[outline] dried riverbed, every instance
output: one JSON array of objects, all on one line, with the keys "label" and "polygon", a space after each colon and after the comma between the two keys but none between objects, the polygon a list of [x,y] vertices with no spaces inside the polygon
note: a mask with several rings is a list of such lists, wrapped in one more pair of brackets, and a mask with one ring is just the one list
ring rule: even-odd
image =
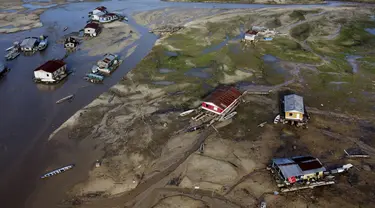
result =
[{"label": "dried riverbed", "polygon": [[[184,25],[184,29],[174,34],[162,38],[142,62],[120,82],[68,120],[66,127],[57,132],[55,140],[65,141],[68,134],[73,141],[94,143],[95,151],[104,150],[99,155],[103,165],[99,168],[91,168],[88,179],[75,185],[62,203],[67,206],[74,204],[80,207],[115,207],[120,204],[126,207],[165,207],[182,206],[233,207],[258,206],[261,200],[265,200],[270,207],[319,206],[325,207],[334,206],[355,207],[359,205],[375,203],[367,189],[371,189],[375,175],[365,170],[372,170],[374,160],[356,161],[343,159],[343,148],[362,148],[373,156],[373,141],[369,140],[375,133],[370,127],[374,122],[372,115],[372,98],[358,92],[365,90],[375,75],[363,67],[355,74],[341,70],[340,66],[332,66],[335,73],[327,70],[336,58],[345,62],[345,56],[336,56],[315,51],[308,39],[302,47],[296,35],[289,32],[301,25],[292,17],[293,9],[223,10],[213,10],[214,16],[206,9],[201,10],[203,15],[196,19],[186,20],[187,11],[168,9],[158,10],[153,13],[137,13],[134,18],[141,20],[146,17],[145,23],[157,27],[162,21],[174,20],[167,24]],[[265,168],[272,157],[281,157],[308,154],[319,157],[327,166],[351,162],[359,169],[339,177],[337,185],[314,190],[302,191],[298,196],[285,194],[276,196],[272,194],[277,188]],[[241,81],[243,88],[250,91],[271,91],[269,96],[247,95],[237,110],[238,115],[232,120],[202,131],[183,133],[182,129],[188,125],[189,119],[177,116],[183,110],[197,107],[203,97],[219,84],[237,84]],[[278,110],[278,95],[285,90],[293,90],[303,95],[313,118],[308,129],[304,130],[282,125],[273,125],[272,121]],[[285,31],[285,35],[276,37],[272,42],[260,42],[252,47],[244,47],[233,53],[229,49],[240,43],[232,41],[210,51],[203,52],[229,38],[239,36],[242,29],[254,25],[266,25],[274,23],[275,15],[280,22],[276,28]],[[367,22],[372,10],[344,7],[324,12],[306,9],[306,20],[313,23],[328,17],[330,24],[339,24],[336,20],[344,10],[363,15],[356,20]],[[311,30],[309,34],[319,33],[320,37],[314,36],[315,41],[326,40],[327,34],[320,33],[324,24]],[[346,79],[348,83],[340,89],[328,88],[326,83],[337,82]],[[327,43],[326,47],[338,47],[343,40],[341,32],[339,38]],[[202,142],[205,146],[204,154],[196,152]],[[264,121],[268,122],[263,129],[257,126]],[[311,13],[321,17],[309,19]],[[352,102],[341,102],[345,98]],[[371,62],[371,55],[366,60]],[[350,86],[352,93],[347,93]],[[359,73],[367,73],[365,77]],[[349,80],[351,75],[355,80]]]},{"label": "dried riverbed", "polygon": [[[163,38],[145,59],[121,82],[92,102],[94,98],[115,84],[149,52],[157,38],[130,18],[129,24],[139,35],[139,40],[126,46],[119,52],[125,59],[123,65],[102,85],[92,85],[83,81],[82,77],[99,57],[87,55],[87,50],[80,50],[65,59],[75,74],[60,86],[50,87],[35,85],[30,80],[32,69],[47,59],[61,57],[64,53],[61,44],[55,44],[62,36],[80,30],[86,22],[86,13],[98,3],[79,3],[49,10],[41,15],[42,28],[1,36],[0,43],[2,48],[6,48],[15,40],[31,35],[49,34],[52,43],[45,52],[31,57],[20,57],[9,64],[13,70],[1,81],[2,89],[0,95],[7,98],[6,103],[1,102],[1,109],[7,109],[2,118],[13,122],[0,123],[2,148],[2,166],[10,168],[2,174],[2,196],[7,207],[22,207],[24,198],[34,189],[27,203],[27,207],[54,207],[58,204],[92,207],[114,207],[125,203],[132,207],[169,207],[171,203],[186,204],[204,204],[223,203],[219,207],[238,206],[242,204],[256,204],[264,192],[272,191],[274,187],[265,174],[256,175],[252,178],[243,177],[263,167],[272,156],[309,153],[329,161],[339,158],[342,149],[353,146],[353,139],[361,133],[371,137],[371,119],[362,115],[371,112],[366,99],[359,106],[352,103],[342,105],[329,98],[335,95],[342,99],[347,86],[360,92],[364,85],[354,85],[351,81],[339,91],[321,90],[325,83],[316,81],[321,77],[328,83],[349,78],[341,71],[339,76],[327,77],[330,67],[320,68],[320,58],[300,48],[293,41],[286,39],[259,45],[260,50],[239,48],[234,55],[226,50],[238,43],[231,42],[212,48],[224,41],[228,35],[234,37],[251,24],[267,24],[271,17],[283,14],[280,18],[282,26],[292,25],[297,21],[287,16],[291,9],[223,10],[218,8],[264,7],[260,5],[173,4],[149,0],[140,2],[108,2],[102,3],[111,10],[124,13],[168,7],[181,7],[191,9],[166,9],[134,16],[138,22],[148,22],[146,26],[166,24],[186,24],[187,29],[174,36]],[[304,93],[310,106],[315,107],[315,120],[308,132],[268,125],[263,129],[255,127],[261,122],[272,119],[277,110],[276,93],[269,97],[253,96],[246,97],[247,103],[238,109],[239,114],[230,125],[216,131],[178,135],[174,134],[187,125],[187,120],[177,118],[178,111],[198,105],[201,97],[219,83],[234,83],[242,80],[271,89],[278,90],[286,86]],[[351,188],[344,182],[339,191],[346,193],[357,192],[357,198],[344,203],[355,206],[362,201],[372,203],[368,196],[361,191],[360,187],[369,188],[368,184],[373,176],[360,172],[354,174],[362,180]],[[271,54],[282,60],[280,67],[293,76],[283,80],[284,73],[262,73],[261,58],[258,54]],[[38,181],[38,176],[46,170],[73,163],[77,165],[75,169],[46,181]],[[281,204],[295,205],[310,204],[305,199],[308,194],[291,201],[286,195],[276,199],[266,197],[269,203],[277,206]],[[327,128],[341,134],[344,141],[339,142],[324,136],[320,131]],[[186,71],[202,67],[211,77],[184,76]],[[71,93],[77,95],[73,102],[55,106],[55,101]],[[48,134],[75,113],[50,141],[46,143]],[[178,176],[182,179],[181,187],[164,187],[167,183]],[[206,155],[195,154],[195,149],[206,139]],[[248,22],[248,14],[261,14],[266,16]],[[103,166],[93,170],[93,162],[97,159],[103,159]],[[196,183],[204,189],[194,194],[188,193]],[[341,198],[330,192],[326,195],[335,198],[329,203],[338,204]],[[360,62],[359,78],[367,65],[361,60],[356,60]],[[178,53],[177,59],[170,58],[171,50]],[[364,98],[353,93],[356,102]],[[326,206],[329,202],[322,197],[321,205]],[[215,31],[218,35],[207,38],[209,33]],[[163,68],[175,70],[161,74]],[[218,29],[217,22],[222,22],[223,30]],[[331,117],[326,115],[333,110],[337,111]],[[206,48],[211,48],[206,54],[200,53]],[[365,60],[371,63],[371,56],[365,56]],[[225,176],[215,174],[218,168]],[[23,132],[13,127],[23,126]],[[345,115],[349,120],[339,121]],[[92,55],[101,53],[98,48]],[[283,57],[279,50],[289,55]],[[353,161],[360,168],[362,163]],[[359,83],[368,83],[361,78]],[[201,11],[192,7],[203,7]],[[357,127],[358,119],[363,123]],[[86,108],[79,109],[90,102]],[[286,139],[279,140],[284,134]],[[346,131],[343,126],[353,131]],[[212,21],[212,25],[204,25]]]}]

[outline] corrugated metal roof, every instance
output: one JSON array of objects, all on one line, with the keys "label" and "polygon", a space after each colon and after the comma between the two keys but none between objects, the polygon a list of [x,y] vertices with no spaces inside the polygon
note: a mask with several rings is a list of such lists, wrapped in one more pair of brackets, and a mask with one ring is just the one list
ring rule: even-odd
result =
[{"label": "corrugated metal roof", "polygon": [[96,10],[105,11],[107,10],[107,8],[103,6],[99,6],[101,7],[97,7]]},{"label": "corrugated metal roof", "polygon": [[249,30],[244,34],[249,34],[254,35],[258,34],[258,32],[253,30]]},{"label": "corrugated metal roof", "polygon": [[99,24],[98,23],[90,22],[92,23],[88,23],[85,27],[86,28],[91,28],[95,29],[99,28]]},{"label": "corrugated metal roof", "polygon": [[209,102],[213,103],[224,110],[226,108],[231,104],[237,99],[241,96],[241,92],[236,89],[235,87],[231,87],[225,86],[227,87],[222,87],[218,88],[205,99],[205,102]]},{"label": "corrugated metal roof", "polygon": [[20,45],[22,47],[33,48],[35,45],[37,41],[37,39],[35,38],[27,38],[23,40]]},{"label": "corrugated metal roof", "polygon": [[302,113],[304,113],[304,106],[303,99],[302,97],[295,94],[290,94],[292,95],[288,95],[284,96],[284,111],[287,112],[294,111]]},{"label": "corrugated metal roof", "polygon": [[318,159],[310,156],[297,156],[299,157],[289,158],[276,158],[272,160],[274,164],[276,164],[285,178],[288,178],[294,176],[298,176],[319,172],[327,170],[323,167],[323,166]]},{"label": "corrugated metal roof", "polygon": [[33,71],[37,71],[41,70],[47,72],[53,73],[54,72],[60,68],[65,65],[65,62],[61,60],[50,60],[48,61],[42,65],[40,66],[36,69]]},{"label": "corrugated metal roof", "polygon": [[294,176],[301,176],[305,174],[301,171],[301,170],[297,164],[290,164],[292,165],[279,166],[279,168],[281,171],[283,175],[286,179]]}]

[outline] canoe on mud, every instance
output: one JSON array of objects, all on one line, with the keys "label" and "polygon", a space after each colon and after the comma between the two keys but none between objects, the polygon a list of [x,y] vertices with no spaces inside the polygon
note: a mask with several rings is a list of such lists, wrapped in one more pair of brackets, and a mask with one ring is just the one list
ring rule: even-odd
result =
[{"label": "canoe on mud", "polygon": [[56,175],[71,169],[74,167],[74,164],[70,164],[72,165],[69,165],[56,169],[45,174],[40,177],[42,179],[43,179]]}]

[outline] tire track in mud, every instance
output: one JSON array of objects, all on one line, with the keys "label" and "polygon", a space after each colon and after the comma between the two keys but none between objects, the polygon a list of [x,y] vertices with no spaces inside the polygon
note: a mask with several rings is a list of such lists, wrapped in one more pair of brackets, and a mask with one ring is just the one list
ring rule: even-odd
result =
[{"label": "tire track in mud", "polygon": [[215,199],[223,202],[227,204],[229,204],[228,203],[232,205],[231,207],[236,207],[243,208],[244,206],[227,198],[224,196],[219,194],[212,191],[196,189],[180,188],[171,187],[167,187],[165,188],[160,188],[153,190],[159,192],[159,194],[163,194],[163,195],[169,192],[173,192],[170,194],[165,196],[167,197],[163,197],[156,201],[151,207],[155,207],[158,203],[164,199],[169,197],[180,196],[184,196],[197,200],[202,201],[206,203],[210,203],[209,200],[203,198],[206,197],[211,200]]},{"label": "tire track in mud", "polygon": [[134,189],[127,193],[112,197],[104,199],[99,199],[87,202],[80,207],[101,208],[105,207],[108,208],[113,207],[122,204],[132,204],[128,207],[137,207],[136,205],[137,201],[142,200],[147,197],[147,193],[142,197],[143,192],[147,192],[151,190],[148,189],[154,189],[158,187],[151,187],[156,185],[170,174],[179,166],[193,153],[198,150],[201,144],[205,141],[208,136],[214,132],[213,128],[209,128],[203,131],[198,137],[196,141],[189,150],[184,152],[182,157],[176,161],[167,168],[163,170],[149,179],[140,184]]}]

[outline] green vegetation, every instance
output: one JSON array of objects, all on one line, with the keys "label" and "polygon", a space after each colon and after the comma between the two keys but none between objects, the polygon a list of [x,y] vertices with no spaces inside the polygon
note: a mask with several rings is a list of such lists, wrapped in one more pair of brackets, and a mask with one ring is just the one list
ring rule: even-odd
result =
[{"label": "green vegetation", "polygon": [[289,17],[293,19],[301,20],[305,20],[305,16],[303,16],[307,13],[305,11],[301,10],[294,10],[293,12],[289,14]]},{"label": "green vegetation", "polygon": [[311,28],[309,23],[305,23],[296,27],[291,30],[291,36],[299,40],[304,40],[308,38],[310,34]]},{"label": "green vegetation", "polygon": [[279,58],[283,60],[298,62],[311,63],[316,63],[320,62],[320,58],[316,56],[312,53],[304,50],[299,43],[296,42],[287,38],[277,37],[271,42],[261,42],[256,46],[259,47],[262,51],[263,49],[263,54],[270,54]]},{"label": "green vegetation", "polygon": [[[237,17],[216,23],[209,22],[203,27],[188,28],[165,39],[162,45],[155,46],[151,53],[139,64],[133,77],[137,82],[150,84],[155,81],[172,81],[173,85],[152,85],[171,93],[178,91],[184,91],[184,101],[194,102],[220,83],[235,83],[241,81],[247,81],[258,84],[277,85],[293,78],[289,68],[282,68],[279,63],[264,62],[262,57],[267,54],[272,55],[283,61],[302,63],[317,64],[316,71],[301,69],[300,73],[305,84],[296,83],[288,86],[304,94],[309,105],[318,106],[323,102],[326,106],[349,112],[353,112],[363,108],[369,109],[369,103],[363,91],[371,91],[372,82],[375,78],[375,56],[370,53],[375,45],[374,38],[364,28],[375,28],[375,23],[365,20],[358,20],[342,21],[341,31],[335,40],[324,39],[319,37],[328,35],[333,32],[323,34],[325,28],[337,28],[338,23],[325,18],[299,25],[290,32],[293,37],[301,41],[308,40],[307,42],[313,51],[328,58],[324,61],[313,53],[304,49],[299,43],[288,37],[277,36],[271,41],[260,41],[253,45],[245,45],[235,38],[240,34],[239,28],[247,28],[251,26],[253,17],[249,15],[241,18]],[[351,66],[345,57],[352,54],[364,56],[357,60],[360,65],[359,73],[353,74]],[[187,75],[193,68],[199,68],[209,76],[201,77]],[[281,23],[277,17],[273,16],[264,23],[277,26]],[[173,70],[168,73],[161,73],[159,70],[164,68]],[[167,55],[167,51],[177,51],[177,56]],[[299,11],[298,14],[304,15],[311,11]],[[243,76],[246,71],[251,72],[248,76]]]}]

